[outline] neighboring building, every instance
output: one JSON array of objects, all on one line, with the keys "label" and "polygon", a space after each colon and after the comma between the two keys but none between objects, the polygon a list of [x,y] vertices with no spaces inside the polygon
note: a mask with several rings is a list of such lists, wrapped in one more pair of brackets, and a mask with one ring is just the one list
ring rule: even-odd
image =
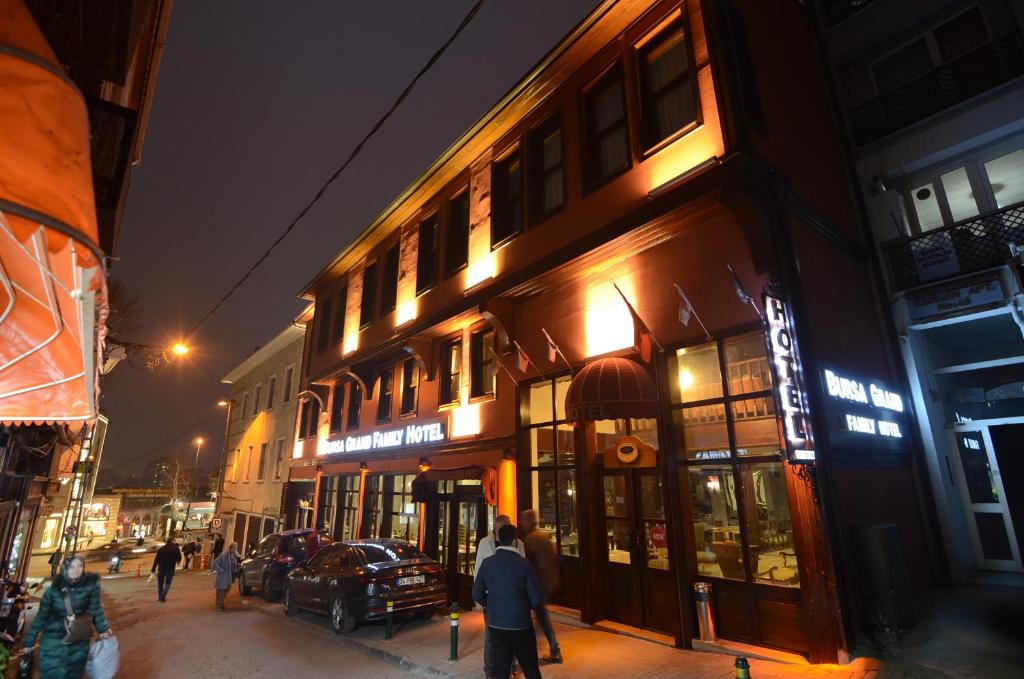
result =
[{"label": "neighboring building", "polygon": [[[78,517],[53,502],[63,482],[69,482],[67,508],[86,502],[100,453],[96,435],[99,412],[97,383],[104,356],[107,257],[113,254],[126,195],[130,165],[137,163],[172,4],[166,0],[106,3],[0,0],[0,89],[7,95],[0,116],[0,177],[0,267],[5,273],[0,299],[0,334],[7,339],[0,344],[0,547],[4,577],[20,581],[27,565],[24,555],[34,543],[36,518],[51,519],[58,509],[66,526],[78,526]],[[39,516],[45,497],[52,499]]]},{"label": "neighboring building", "polygon": [[303,327],[291,324],[225,376],[221,381],[231,385],[224,458],[216,515],[222,522],[219,530],[227,540],[234,540],[243,549],[282,527],[282,488],[287,478],[286,463],[294,446],[296,406],[302,355]]},{"label": "neighboring building", "polygon": [[980,571],[1022,572],[1024,529],[1024,473],[1019,454],[1024,435],[1024,301],[1018,248],[1024,243],[1024,4],[1011,0],[946,0],[923,3],[907,0],[822,0],[819,4],[827,52],[852,153],[853,167],[877,246],[886,297],[903,361],[922,452],[919,464],[927,511],[936,525],[933,562],[941,577],[961,584]]},{"label": "neighboring building", "polygon": [[[915,578],[899,594],[922,592],[929,582],[925,533],[917,502],[901,395],[881,385],[892,382],[870,268],[820,62],[813,11],[800,2],[603,2],[300,292],[316,309],[306,327],[300,408],[286,501],[289,527],[316,525],[341,538],[392,536],[410,540],[445,564],[451,599],[467,602],[477,541],[492,527],[495,515],[533,507],[560,554],[563,589],[554,599],[589,623],[605,619],[670,634],[683,648],[695,637],[694,584],[712,583],[716,628],[722,638],[796,651],[819,663],[845,659],[869,613],[863,592],[871,576],[858,524],[892,524]],[[754,294],[750,305],[738,300],[739,285]]]}]

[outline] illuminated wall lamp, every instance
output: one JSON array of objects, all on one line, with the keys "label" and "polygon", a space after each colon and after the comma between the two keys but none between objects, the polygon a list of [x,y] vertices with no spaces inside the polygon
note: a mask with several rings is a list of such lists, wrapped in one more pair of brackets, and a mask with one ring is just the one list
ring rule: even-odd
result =
[{"label": "illuminated wall lamp", "polygon": [[648,192],[648,199],[653,200],[685,183],[696,176],[713,167],[716,167],[721,164],[718,156],[714,156],[669,180]]},{"label": "illuminated wall lamp", "polygon": [[419,462],[418,468],[420,472],[424,472],[428,471],[431,467],[431,463],[429,457],[420,457]]}]

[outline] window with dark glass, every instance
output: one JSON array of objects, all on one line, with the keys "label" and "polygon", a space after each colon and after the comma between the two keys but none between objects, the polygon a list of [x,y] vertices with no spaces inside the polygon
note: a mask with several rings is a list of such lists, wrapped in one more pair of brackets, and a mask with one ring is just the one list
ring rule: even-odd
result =
[{"label": "window with dark glass", "polygon": [[300,409],[299,438],[302,439],[306,438],[308,434],[311,404],[310,400],[308,399],[302,402]]},{"label": "window with dark glass", "polygon": [[339,344],[343,338],[345,321],[347,306],[347,296],[348,291],[347,287],[342,287],[336,294],[334,298],[334,308],[332,316],[331,344]]},{"label": "window with dark glass", "polygon": [[260,449],[257,473],[257,480],[262,482],[265,478],[267,461],[268,447],[268,442],[262,442]]},{"label": "window with dark glass", "polygon": [[496,378],[496,365],[494,353],[494,330],[485,330],[473,334],[471,340],[471,397],[477,397],[495,394]]},{"label": "window with dark glass", "polygon": [[262,388],[262,384],[257,384],[255,388],[253,401],[253,405],[252,416],[256,416],[260,410],[261,392]]},{"label": "window with dark glass", "polygon": [[285,377],[283,385],[282,398],[282,403],[286,403],[290,401],[291,397],[292,385],[294,370],[292,367],[288,367],[285,372]]},{"label": "window with dark glass", "polygon": [[683,444],[677,455],[680,465],[680,491],[690,499],[694,525],[696,560],[699,575],[788,587],[800,587],[793,533],[779,430],[772,390],[772,380],[763,334],[755,332],[678,350],[669,359],[670,391],[677,438]]},{"label": "window with dark glass", "polygon": [[267,404],[266,408],[269,410],[273,408],[275,402],[276,382],[276,376],[271,376],[268,382],[267,399]]},{"label": "window with dark glass", "polygon": [[523,231],[523,176],[521,168],[520,150],[516,148],[492,164],[491,203],[491,237],[492,247],[497,246]]},{"label": "window with dark glass", "polygon": [[415,478],[414,474],[394,475],[386,478],[385,489],[388,494],[384,504],[385,514],[383,518],[385,534],[393,538],[407,541],[415,545],[419,540],[419,525],[418,504],[413,500],[412,489],[412,484]]},{"label": "window with dark glass", "polygon": [[317,327],[317,351],[322,352],[328,348],[329,344],[331,325],[331,300],[325,297],[318,302],[316,307],[315,320]]},{"label": "window with dark glass", "polygon": [[584,184],[589,187],[598,184],[629,166],[629,147],[624,85],[621,65],[616,65],[584,94],[585,125],[584,130]]},{"label": "window with dark glass", "polygon": [[335,432],[340,430],[342,426],[342,418],[344,399],[344,383],[338,382],[332,387],[330,419],[330,431]]},{"label": "window with dark glass", "polygon": [[306,419],[301,427],[305,438],[316,438],[318,431],[319,420],[320,414],[320,406],[318,400],[314,398],[309,398],[304,402],[303,411]]},{"label": "window with dark glass", "polygon": [[528,389],[523,389],[524,439],[523,446],[529,451],[530,484],[532,501],[540,522],[539,529],[555,536],[556,548],[561,555],[579,557],[579,528],[576,503],[576,458],[574,429],[566,417],[564,405],[571,378],[567,375],[531,384]]},{"label": "window with dark glass", "polygon": [[404,415],[415,414],[417,407],[417,399],[419,380],[419,367],[414,358],[407,358],[402,365],[402,389],[400,415]]},{"label": "window with dark glass", "polygon": [[360,422],[360,418],[361,404],[363,399],[361,385],[357,382],[349,381],[348,404],[346,418],[346,430],[358,429]]},{"label": "window with dark glass", "polygon": [[462,364],[461,340],[452,340],[442,345],[440,393],[439,405],[456,404],[460,402],[460,391]]},{"label": "window with dark glass", "polygon": [[394,381],[394,371],[392,367],[380,369],[379,380],[377,410],[376,416],[377,422],[384,422],[389,421],[391,417]]},{"label": "window with dark glass", "polygon": [[249,397],[248,393],[244,393],[242,401],[242,407],[239,411],[239,419],[244,420],[248,415],[248,411]]},{"label": "window with dark glass", "polygon": [[650,148],[696,120],[696,113],[687,45],[682,21],[677,21],[662,31],[638,50],[642,99],[641,106],[641,125],[644,147]]},{"label": "window with dark glass", "polygon": [[279,438],[276,443],[276,447],[274,467],[274,474],[273,478],[277,480],[281,479],[284,460],[284,454],[285,438]]},{"label": "window with dark glass", "polygon": [[469,193],[467,189],[448,202],[446,214],[445,233],[444,273],[446,278],[452,275],[464,267],[468,261],[469,213]]},{"label": "window with dark glass", "polygon": [[358,538],[356,531],[358,516],[359,495],[360,487],[360,474],[340,476],[338,499],[338,509],[334,529],[334,540],[350,540]]},{"label": "window with dark glass", "polygon": [[437,276],[439,253],[439,231],[438,214],[434,213],[419,224],[417,263],[417,294],[424,292],[434,286],[437,281]]},{"label": "window with dark glass", "polygon": [[564,198],[563,148],[560,115],[554,115],[529,135],[529,177],[530,215],[532,220],[537,221],[562,206]]},{"label": "window with dark glass", "polygon": [[396,305],[399,267],[400,249],[400,243],[395,243],[386,253],[384,259],[384,267],[382,272],[381,295],[380,308],[382,315],[394,309]]},{"label": "window with dark glass", "polygon": [[384,537],[382,530],[381,518],[383,509],[384,484],[385,476],[378,474],[370,474],[366,476],[364,493],[363,514],[363,519],[360,531],[362,538],[375,538]]},{"label": "window with dark glass", "polygon": [[360,319],[360,328],[364,327],[374,320],[375,311],[377,280],[377,271],[376,262],[366,265],[363,274],[363,285],[361,298]]}]

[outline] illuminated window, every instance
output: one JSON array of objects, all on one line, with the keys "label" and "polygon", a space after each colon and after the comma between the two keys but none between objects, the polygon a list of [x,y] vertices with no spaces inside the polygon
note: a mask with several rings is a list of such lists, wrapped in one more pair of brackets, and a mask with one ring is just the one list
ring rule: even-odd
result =
[{"label": "illuminated window", "polygon": [[469,395],[473,398],[491,395],[495,394],[497,373],[494,352],[494,330],[485,330],[473,334],[471,340],[471,391]]},{"label": "illuminated window", "polygon": [[418,233],[417,274],[417,294],[424,292],[434,286],[437,281],[439,250],[439,233],[438,214],[434,213],[422,221],[419,226]]},{"label": "illuminated window", "polygon": [[641,132],[645,148],[650,148],[692,123],[696,117],[688,51],[682,22],[678,20],[638,49],[638,60],[640,68],[641,106]]},{"label": "illuminated window", "polygon": [[393,396],[394,380],[394,369],[391,367],[380,369],[379,378],[378,397],[376,419],[378,423],[390,421],[391,417]]},{"label": "illuminated window", "polygon": [[521,165],[520,151],[517,147],[502,158],[494,162],[492,166],[491,201],[491,236],[492,248],[500,245],[523,231],[523,176]]},{"label": "illuminated window", "polygon": [[584,185],[591,189],[627,168],[630,163],[630,156],[624,82],[621,65],[617,65],[582,95],[585,114],[584,139]]},{"label": "illuminated window", "polygon": [[466,266],[468,261],[469,213],[469,192],[467,188],[448,202],[445,218],[444,269],[446,279]]},{"label": "illuminated window", "polygon": [[410,358],[403,361],[402,368],[402,390],[400,410],[400,415],[408,415],[415,414],[417,406],[417,397],[419,381],[419,367],[415,360]]},{"label": "illuminated window", "polygon": [[376,262],[366,265],[363,274],[363,285],[361,298],[360,319],[360,328],[363,328],[373,321],[375,312],[377,279],[377,271]]},{"label": "illuminated window", "polygon": [[400,243],[396,243],[388,249],[384,257],[384,263],[382,273],[380,309],[382,315],[392,311],[396,306],[400,255]]},{"label": "illuminated window", "polygon": [[442,348],[441,374],[439,405],[459,404],[460,400],[460,393],[462,362],[461,340],[453,340],[444,344]]},{"label": "illuminated window", "polygon": [[560,116],[556,114],[543,123],[539,128],[531,133],[529,140],[529,177],[530,217],[533,222],[539,221],[561,207],[564,202],[564,184],[562,132]]}]

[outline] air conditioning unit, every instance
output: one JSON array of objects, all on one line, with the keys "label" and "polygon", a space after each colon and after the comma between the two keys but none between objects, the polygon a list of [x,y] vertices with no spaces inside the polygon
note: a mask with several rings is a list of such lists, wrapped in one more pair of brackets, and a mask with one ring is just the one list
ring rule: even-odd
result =
[{"label": "air conditioning unit", "polygon": [[864,594],[867,619],[876,626],[892,630],[907,629],[915,623],[914,599],[909,571],[903,553],[898,524],[857,525],[854,531],[855,552],[858,559],[861,587]]}]

